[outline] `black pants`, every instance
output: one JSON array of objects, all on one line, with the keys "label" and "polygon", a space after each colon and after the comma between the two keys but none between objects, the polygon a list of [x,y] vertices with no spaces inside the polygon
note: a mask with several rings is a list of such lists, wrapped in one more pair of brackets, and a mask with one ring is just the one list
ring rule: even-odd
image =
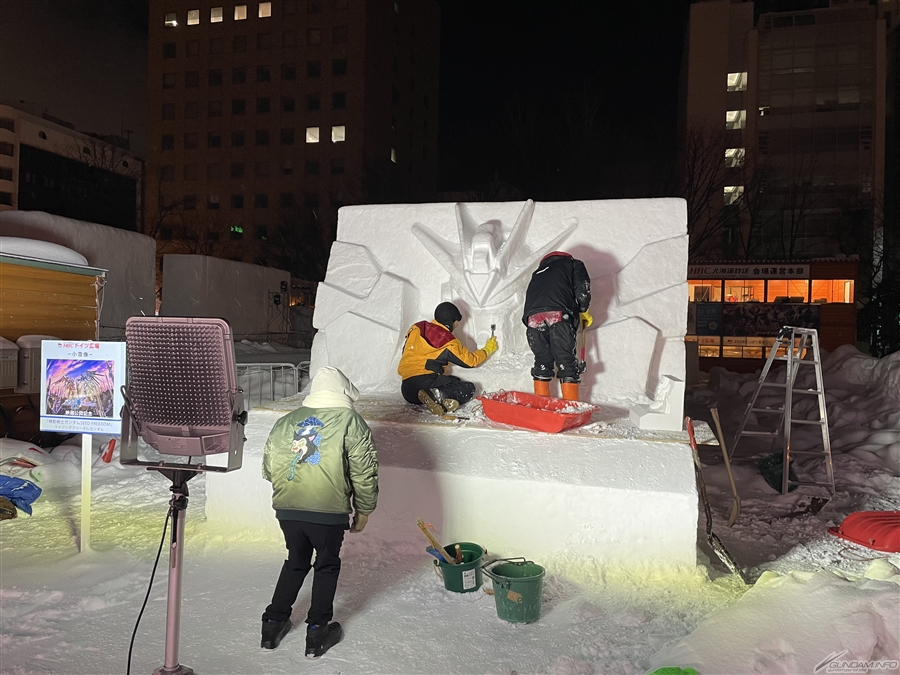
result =
[{"label": "black pants", "polygon": [[534,366],[531,372],[534,379],[543,380],[551,380],[554,375],[554,363],[556,376],[562,382],[579,383],[580,379],[575,352],[576,346],[576,338],[575,327],[567,321],[560,321],[549,325],[543,323],[537,328],[526,327],[526,335],[529,346],[534,355]]},{"label": "black pants", "polygon": [[[300,521],[278,520],[285,538],[288,557],[284,563],[273,594],[272,601],[262,616],[262,620],[284,621],[290,617],[299,592],[310,569],[314,569],[311,603],[306,622],[310,624],[327,624],[333,617],[333,605],[341,564],[340,554],[346,525],[327,525]],[[317,553],[315,563],[311,564],[313,550]]]},{"label": "black pants", "polygon": [[410,403],[417,404],[421,403],[418,398],[418,390],[436,388],[446,397],[454,399],[462,405],[471,400],[475,394],[475,387],[473,383],[464,381],[455,376],[434,374],[425,374],[407,378],[402,381],[401,392],[405,400]]}]

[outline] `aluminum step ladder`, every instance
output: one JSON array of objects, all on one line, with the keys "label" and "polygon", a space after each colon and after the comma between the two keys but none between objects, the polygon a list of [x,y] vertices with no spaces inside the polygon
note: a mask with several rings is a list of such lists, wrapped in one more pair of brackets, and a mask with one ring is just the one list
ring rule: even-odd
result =
[{"label": "aluminum step ladder", "polygon": [[[779,436],[783,436],[783,465],[781,494],[787,494],[790,482],[796,485],[809,485],[829,488],[831,496],[835,491],[830,439],[827,416],[820,350],[817,331],[813,329],[788,326],[784,326],[778,333],[765,365],[761,372],[756,390],[746,409],[731,446],[730,456],[735,456],[742,437],[771,437],[774,445]],[[828,483],[789,481],[791,460],[794,455],[820,455],[825,463]],[[812,425],[821,427],[822,450],[794,451],[791,446],[791,430],[794,425]],[[817,397],[819,420],[794,419],[791,414],[794,395],[812,395]],[[757,407],[757,399],[764,387],[784,389],[784,406],[771,408]],[[745,430],[746,424],[752,414],[778,416],[778,421],[774,430]],[[801,366],[813,366],[815,374],[815,389],[796,388],[796,382]],[[774,361],[786,361],[785,383],[781,383],[767,380]]]}]

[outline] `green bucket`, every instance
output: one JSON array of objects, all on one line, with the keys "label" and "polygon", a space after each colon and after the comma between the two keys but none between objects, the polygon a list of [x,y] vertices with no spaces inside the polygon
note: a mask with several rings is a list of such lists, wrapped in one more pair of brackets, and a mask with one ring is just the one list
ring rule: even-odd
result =
[{"label": "green bucket", "polygon": [[486,551],[479,545],[471,542],[459,542],[445,547],[448,556],[455,557],[455,547],[459,545],[462,556],[463,562],[458,564],[449,564],[445,562],[434,561],[435,566],[439,569],[447,590],[459,593],[465,593],[474,592],[480,589],[483,580],[481,564]]},{"label": "green bucket", "polygon": [[542,591],[542,583],[545,572],[543,567],[523,558],[521,559],[501,559],[487,563],[494,566],[489,569],[485,568],[484,573],[492,579],[495,602],[499,618],[514,623],[530,623],[538,620],[540,616]]}]

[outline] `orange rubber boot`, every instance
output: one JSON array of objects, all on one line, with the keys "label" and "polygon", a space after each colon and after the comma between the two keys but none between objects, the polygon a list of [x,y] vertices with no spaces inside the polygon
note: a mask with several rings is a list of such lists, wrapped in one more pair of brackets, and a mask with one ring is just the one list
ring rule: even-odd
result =
[{"label": "orange rubber boot", "polygon": [[562,382],[560,385],[563,400],[578,401],[578,392],[579,384],[572,382]]},{"label": "orange rubber boot", "polygon": [[533,380],[534,390],[534,394],[542,396],[550,396],[550,381],[544,380]]}]

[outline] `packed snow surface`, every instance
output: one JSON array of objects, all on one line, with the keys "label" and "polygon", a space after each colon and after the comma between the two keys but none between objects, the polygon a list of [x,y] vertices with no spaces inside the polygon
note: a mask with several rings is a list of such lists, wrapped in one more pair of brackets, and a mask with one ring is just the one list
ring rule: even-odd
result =
[{"label": "packed snow surface", "polygon": [[[898,673],[900,618],[900,555],[860,547],[826,532],[858,510],[900,510],[900,353],[876,360],[844,346],[826,357],[824,365],[836,491],[818,511],[811,498],[829,496],[826,490],[805,487],[780,496],[759,475],[755,462],[771,449],[742,444],[732,463],[742,508],[733,528],[726,527],[733,500],[720,448],[713,443],[699,446],[715,533],[754,582],[749,588],[728,572],[707,546],[704,517],[699,520],[697,568],[672,570],[603,567],[584,560],[578,580],[557,576],[550,561],[534,560],[546,566],[540,620],[531,624],[512,624],[498,618],[494,598],[483,591],[461,594],[445,590],[415,523],[395,522],[390,527],[409,536],[388,544],[368,531],[346,536],[334,617],[345,626],[346,638],[316,663],[304,659],[302,625],[310,596],[307,582],[293,612],[296,627],[274,653],[259,650],[259,618],[270,598],[284,556],[283,544],[268,527],[227,530],[209,527],[203,516],[205,477],[189,482],[179,660],[199,673],[469,673],[581,675],[648,672],[662,666],[692,667],[702,674],[839,672],[840,660],[857,664],[847,672]],[[34,516],[0,522],[0,643],[4,675],[125,673],[131,636],[161,542],[171,483],[156,472],[101,461],[100,451],[109,438],[97,436],[94,440],[92,551],[77,553],[80,445],[77,436],[49,452],[21,442],[0,438],[0,461],[25,456],[36,468],[5,462],[3,472],[36,479],[45,492],[34,504]],[[718,407],[728,444],[756,387],[756,376],[711,372],[709,387],[688,392],[686,414],[711,422],[709,408]],[[167,567],[165,550],[133,645],[132,673],[148,673],[164,665]],[[809,455],[795,464],[800,478],[820,480],[825,476],[821,456]],[[424,423],[454,424],[407,405],[403,414]],[[796,443],[814,448],[815,432],[795,434]],[[480,403],[472,402],[469,414],[480,415]]]}]

